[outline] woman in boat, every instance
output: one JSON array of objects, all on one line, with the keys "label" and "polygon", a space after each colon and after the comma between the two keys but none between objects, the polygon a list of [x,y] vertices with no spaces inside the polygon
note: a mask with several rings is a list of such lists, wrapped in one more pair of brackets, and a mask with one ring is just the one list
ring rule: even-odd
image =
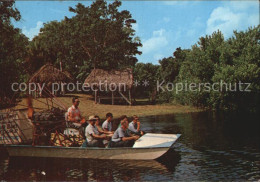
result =
[{"label": "woman in boat", "polygon": [[138,136],[133,136],[129,135],[127,131],[128,125],[128,121],[126,120],[122,120],[121,123],[121,127],[118,128],[113,135],[110,143],[110,147],[131,147],[133,146],[135,141],[140,137]]}]

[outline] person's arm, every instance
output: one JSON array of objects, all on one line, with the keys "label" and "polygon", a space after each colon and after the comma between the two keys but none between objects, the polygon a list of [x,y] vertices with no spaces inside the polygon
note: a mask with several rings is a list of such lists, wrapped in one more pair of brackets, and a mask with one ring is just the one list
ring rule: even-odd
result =
[{"label": "person's arm", "polygon": [[79,113],[79,120],[82,120],[83,118],[81,114],[81,112],[79,108],[78,107]]},{"label": "person's arm", "polygon": [[115,132],[111,131],[104,131],[103,129],[103,133],[106,134],[113,134]]},{"label": "person's arm", "polygon": [[73,118],[71,110],[69,108],[68,113],[68,121],[73,122],[75,122],[75,118]]},{"label": "person's arm", "polygon": [[90,134],[95,138],[99,139],[103,139],[107,137],[104,135],[97,135],[94,133]]},{"label": "person's arm", "polygon": [[138,119],[137,124],[137,130],[139,133],[140,129],[140,121]]},{"label": "person's arm", "polygon": [[138,136],[133,136],[129,137],[122,137],[121,140],[124,141],[132,140],[136,140],[140,137]]},{"label": "person's arm", "polygon": [[132,123],[130,124],[129,125],[128,129],[132,132],[137,133],[138,131],[139,130],[135,129],[133,124]]},{"label": "person's arm", "polygon": [[105,133],[103,129],[100,127],[98,126],[96,127],[99,133]]},{"label": "person's arm", "polygon": [[121,130],[119,133],[119,139],[120,137],[122,141],[135,140],[136,140],[140,137],[137,136],[134,136],[126,137],[124,132]]},{"label": "person's arm", "polygon": [[108,123],[105,121],[102,125],[102,127],[104,132],[108,132]]}]

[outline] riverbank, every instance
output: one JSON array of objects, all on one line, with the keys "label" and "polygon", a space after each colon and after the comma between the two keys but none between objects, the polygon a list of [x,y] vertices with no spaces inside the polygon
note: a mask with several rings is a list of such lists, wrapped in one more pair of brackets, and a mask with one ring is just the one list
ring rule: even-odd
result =
[{"label": "riverbank", "polygon": [[[71,95],[66,95],[62,97],[58,97],[57,99],[67,107],[68,107],[72,106],[71,101],[74,96],[78,96],[80,100],[80,106],[79,106],[83,116],[98,115],[102,118],[104,118],[106,113],[109,112],[113,113],[114,117],[118,117],[122,115],[132,116],[133,115],[143,116],[160,115],[169,114],[184,113],[199,112],[203,110],[193,107],[189,106],[177,105],[164,104],[148,105],[150,104],[142,105],[135,105],[131,106],[127,105],[119,105],[99,104],[95,104],[92,95],[78,94],[69,94]],[[37,100],[33,99],[33,107],[38,108],[46,109],[48,108],[46,104],[44,103],[47,103],[45,98],[38,98]],[[27,104],[26,99],[22,99],[18,104],[18,105],[13,108],[18,109],[26,108]],[[55,103],[54,106],[58,106]]]}]

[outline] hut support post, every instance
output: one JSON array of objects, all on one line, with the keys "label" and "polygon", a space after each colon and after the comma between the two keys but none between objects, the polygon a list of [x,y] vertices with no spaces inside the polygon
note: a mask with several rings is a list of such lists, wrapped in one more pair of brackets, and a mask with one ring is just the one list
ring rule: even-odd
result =
[{"label": "hut support post", "polygon": [[130,88],[128,91],[129,97],[130,105],[132,105],[131,92]]},{"label": "hut support post", "polygon": [[112,91],[112,105],[114,105],[114,91]]},{"label": "hut support post", "polygon": [[124,94],[123,96],[123,94],[120,90],[119,93],[129,104],[130,106],[131,104],[131,103],[127,98]]},{"label": "hut support post", "polygon": [[97,104],[97,90],[95,90],[95,104]]}]

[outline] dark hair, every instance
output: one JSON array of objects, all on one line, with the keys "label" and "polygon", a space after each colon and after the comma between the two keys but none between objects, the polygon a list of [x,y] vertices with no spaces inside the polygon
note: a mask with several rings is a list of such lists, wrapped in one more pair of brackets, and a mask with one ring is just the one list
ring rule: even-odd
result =
[{"label": "dark hair", "polygon": [[125,115],[123,115],[119,117],[119,121],[120,121],[124,119],[128,117]]},{"label": "dark hair", "polygon": [[96,120],[100,120],[100,117],[97,115],[93,116],[98,119]]},{"label": "dark hair", "polygon": [[106,116],[106,118],[111,117],[113,117],[112,113],[107,113]]},{"label": "dark hair", "polygon": [[73,97],[72,99],[72,103],[74,103],[77,98],[78,100],[78,97]]}]

